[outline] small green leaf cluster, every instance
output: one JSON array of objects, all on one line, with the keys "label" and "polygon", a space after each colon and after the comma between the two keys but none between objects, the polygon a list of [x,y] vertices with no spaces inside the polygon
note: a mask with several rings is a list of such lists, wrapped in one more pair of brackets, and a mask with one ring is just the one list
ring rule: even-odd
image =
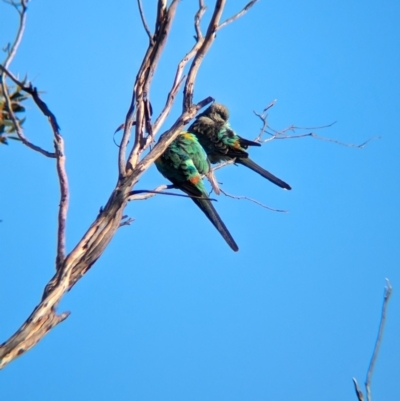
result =
[{"label": "small green leaf cluster", "polygon": [[[7,106],[5,97],[1,85],[0,88],[0,144],[8,144],[8,139],[19,140],[18,136],[17,136],[14,124],[11,117],[10,111]],[[9,96],[12,110],[20,126],[25,122],[25,118],[20,118],[19,115],[25,112],[25,108],[22,103],[27,99],[28,95],[24,93],[21,89],[18,85],[13,91],[10,91]]]}]

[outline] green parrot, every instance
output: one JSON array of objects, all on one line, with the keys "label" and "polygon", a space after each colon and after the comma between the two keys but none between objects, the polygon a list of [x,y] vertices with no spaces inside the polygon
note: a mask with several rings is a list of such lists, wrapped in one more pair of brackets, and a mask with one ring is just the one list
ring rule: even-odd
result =
[{"label": "green parrot", "polygon": [[202,148],[195,135],[185,132],[179,135],[169,146],[163,154],[155,161],[155,165],[162,175],[172,182],[174,186],[192,197],[193,202],[198,206],[220,233],[231,248],[237,252],[239,248],[210,201],[201,176],[203,174],[210,177],[211,171],[210,164],[204,149]]},{"label": "green parrot", "polygon": [[251,160],[246,150],[250,146],[261,146],[260,143],[245,139],[236,134],[231,128],[228,122],[229,116],[229,111],[223,104],[214,103],[202,113],[198,115],[192,125],[188,128],[188,132],[195,134],[206,152],[211,163],[217,163],[235,158],[235,163],[241,164],[251,169],[278,186],[291,191],[290,185],[275,176]]}]

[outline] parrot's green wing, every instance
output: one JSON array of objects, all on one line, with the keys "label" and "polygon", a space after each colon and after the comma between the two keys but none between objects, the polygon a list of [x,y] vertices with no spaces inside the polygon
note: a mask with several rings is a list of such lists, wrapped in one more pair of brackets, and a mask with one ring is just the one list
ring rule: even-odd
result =
[{"label": "parrot's green wing", "polygon": [[275,184],[285,189],[291,189],[290,185],[263,168],[250,159],[247,150],[248,146],[262,146],[257,142],[251,141],[241,137],[231,128],[228,122],[229,114],[228,109],[223,105],[215,103],[198,116],[187,131],[196,135],[207,154],[209,159],[212,163],[216,163],[227,160],[235,159],[236,163],[241,164],[251,169]]},{"label": "parrot's green wing", "polygon": [[161,157],[157,159],[155,163],[157,168],[163,176],[170,180],[176,187],[192,197],[193,202],[198,206],[217,229],[231,248],[235,251],[239,251],[236,243],[210,201],[205,187],[201,177],[202,174],[208,174],[210,166],[205,152],[194,135],[186,133],[182,133],[178,137],[167,149]]}]

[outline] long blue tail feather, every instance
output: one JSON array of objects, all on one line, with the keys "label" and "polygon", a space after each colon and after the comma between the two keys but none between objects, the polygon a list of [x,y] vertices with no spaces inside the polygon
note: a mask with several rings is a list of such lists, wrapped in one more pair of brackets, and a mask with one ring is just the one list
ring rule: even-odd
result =
[{"label": "long blue tail feather", "polygon": [[276,185],[284,189],[291,190],[291,186],[285,182],[264,169],[249,158],[237,158],[235,162],[236,163],[241,164],[249,168],[262,176]]}]

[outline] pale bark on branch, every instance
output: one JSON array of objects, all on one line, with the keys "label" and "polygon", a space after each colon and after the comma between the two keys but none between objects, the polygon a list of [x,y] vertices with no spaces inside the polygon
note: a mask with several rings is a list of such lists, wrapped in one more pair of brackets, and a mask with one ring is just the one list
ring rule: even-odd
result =
[{"label": "pale bark on branch", "polygon": [[[379,351],[382,341],[385,324],[386,320],[386,316],[388,304],[392,293],[392,287],[389,279],[386,279],[386,286],[384,292],[383,302],[382,307],[378,332],[373,352],[368,369],[366,378],[365,382],[366,396],[367,401],[372,401],[371,392],[371,381]],[[358,384],[357,380],[353,377],[353,382],[356,394],[358,401],[365,401],[364,395]]]},{"label": "pale bark on branch", "polygon": [[[304,127],[293,125],[291,125],[281,130],[272,129],[268,122],[268,110],[272,108],[276,103],[276,99],[269,103],[264,109],[262,113],[254,111],[254,113],[262,122],[262,127],[258,135],[255,139],[256,142],[265,143],[275,140],[297,139],[301,138],[310,137],[319,140],[329,142],[346,147],[352,148],[363,149],[371,141],[380,139],[380,136],[375,136],[371,137],[360,144],[356,144],[340,141],[332,138],[324,137],[313,132],[301,133],[297,134],[296,131],[302,131],[319,130],[332,127],[336,122],[336,121],[332,123],[321,126],[311,127]],[[267,139],[263,139],[265,134],[269,137]]]},{"label": "pale bark on branch", "polygon": [[[173,83],[164,108],[153,125],[151,121],[151,111],[150,92],[152,79],[169,35],[179,1],[173,0],[168,7],[166,0],[158,0],[156,22],[153,35],[146,22],[141,1],[138,0],[139,11],[149,43],[135,81],[130,105],[127,112],[118,157],[119,177],[107,203],[81,239],[70,253],[66,254],[65,228],[67,216],[69,191],[65,162],[64,142],[59,130],[56,118],[31,84],[21,86],[28,93],[41,111],[48,119],[53,135],[55,152],[52,153],[31,145],[27,140],[22,142],[31,148],[56,159],[56,166],[60,187],[60,202],[58,216],[58,238],[55,275],[45,287],[41,301],[20,328],[0,346],[0,369],[33,347],[53,328],[68,317],[69,312],[57,313],[57,307],[61,299],[91,267],[102,254],[120,226],[130,224],[131,219],[126,220],[123,211],[129,199],[132,189],[141,176],[164,151],[196,114],[199,109],[210,103],[213,99],[209,97],[195,104],[193,102],[195,80],[202,61],[215,39],[215,32],[221,27],[220,20],[226,0],[216,0],[213,9],[213,13],[205,36],[201,35],[200,23],[205,10],[203,1],[199,0],[199,7],[195,16],[194,27],[196,33],[195,44],[178,65]],[[154,139],[170,111],[181,84],[184,84],[184,100],[181,114],[170,128],[164,132],[152,150],[143,158],[143,153]],[[21,17],[16,39],[2,68],[2,83],[6,89],[5,83],[6,75],[16,83],[22,84],[9,70],[10,63],[16,52],[23,35],[25,25],[27,0],[22,0],[16,7]],[[128,148],[133,122],[135,127],[133,145],[129,151]],[[192,59],[187,77],[182,76],[184,69]],[[18,122],[15,118],[14,124],[18,129]]]},{"label": "pale bark on branch", "polygon": [[[153,77],[167,42],[179,3],[179,0],[171,0],[169,7],[166,0],[157,0],[156,21],[153,33],[148,26],[144,14],[142,2],[138,0],[138,6],[145,33],[150,40],[134,83],[131,101],[127,112],[117,161],[119,173],[117,182],[106,204],[82,238],[70,252],[66,253],[66,228],[69,195],[64,142],[55,116],[40,96],[38,90],[29,83],[21,82],[12,74],[9,67],[23,36],[26,18],[26,6],[29,0],[21,0],[21,3],[12,3],[19,13],[20,21],[17,35],[1,68],[1,84],[7,101],[8,94],[6,80],[11,80],[31,96],[37,107],[48,120],[52,133],[55,151],[50,152],[35,145],[26,138],[9,104],[10,114],[18,136],[24,145],[50,158],[56,158],[56,168],[60,191],[58,218],[56,261],[56,272],[44,289],[41,301],[18,330],[0,346],[0,369],[33,347],[53,328],[68,317],[69,312],[57,313],[58,304],[62,298],[93,265],[102,254],[119,228],[130,223],[132,219],[126,218],[124,211],[127,201],[151,198],[155,193],[141,194],[132,194],[132,190],[142,175],[164,151],[196,114],[198,110],[212,102],[212,96],[193,104],[195,82],[201,63],[215,40],[217,31],[242,16],[257,0],[250,1],[243,9],[233,16],[220,23],[226,0],[215,0],[211,17],[203,36],[201,28],[201,21],[206,9],[203,0],[199,0],[197,12],[194,17],[195,43],[182,59],[177,66],[170,90],[166,97],[165,105],[153,124],[151,106],[151,86]],[[162,134],[153,149],[145,155],[169,114],[179,91],[183,85],[183,98],[182,111],[171,127]],[[298,127],[292,126],[281,132],[267,130],[266,116],[264,116],[264,125],[258,140],[264,142],[274,139],[285,139],[291,137],[286,133]],[[250,198],[226,194],[237,199],[245,199],[267,207]],[[261,135],[266,133],[271,137],[263,141]],[[155,192],[165,188],[160,186]],[[185,67],[189,71],[184,75]]]}]

